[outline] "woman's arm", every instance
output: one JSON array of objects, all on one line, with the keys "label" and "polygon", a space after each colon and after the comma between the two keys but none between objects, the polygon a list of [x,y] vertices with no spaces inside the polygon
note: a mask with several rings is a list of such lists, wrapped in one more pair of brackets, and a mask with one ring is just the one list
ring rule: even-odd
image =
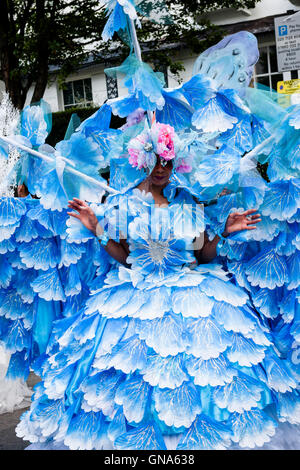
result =
[{"label": "woman's arm", "polygon": [[[222,237],[226,238],[230,233],[238,232],[244,230],[252,230],[257,228],[255,224],[261,221],[260,214],[254,214],[256,211],[256,209],[251,209],[240,213],[238,212],[230,214],[227,219],[224,232],[222,233]],[[210,241],[205,231],[204,236],[204,242],[202,248],[194,251],[195,256],[199,264],[203,264],[211,262],[217,255],[217,245],[221,239],[217,234],[212,241]]]},{"label": "woman's arm", "polygon": [[[126,263],[126,262],[128,255],[125,250],[121,243],[115,242],[116,241],[110,239],[107,243],[106,246],[103,246],[107,253],[117,261],[126,266],[126,267],[130,267],[130,265]],[[101,244],[100,240],[99,241]]]},{"label": "woman's arm", "polygon": [[194,252],[196,259],[197,260],[199,264],[203,264],[211,262],[217,255],[216,249],[217,247],[218,242],[220,241],[220,237],[216,235],[212,241],[209,241],[209,239],[207,234],[205,231],[204,236],[204,242],[203,247],[199,250],[195,250]]},{"label": "woman's arm", "polygon": [[[68,212],[68,215],[78,219],[82,224],[96,236],[99,237],[103,232],[103,230],[99,223],[97,218],[90,206],[83,201],[75,197],[72,201],[69,201],[68,207],[76,211],[77,212]],[[110,239],[105,246],[103,246],[107,253],[111,256],[117,261],[126,266],[130,266],[126,262],[129,252],[129,250],[126,242],[123,239],[120,243],[113,241],[115,240]],[[102,242],[99,240],[100,244]]]}]

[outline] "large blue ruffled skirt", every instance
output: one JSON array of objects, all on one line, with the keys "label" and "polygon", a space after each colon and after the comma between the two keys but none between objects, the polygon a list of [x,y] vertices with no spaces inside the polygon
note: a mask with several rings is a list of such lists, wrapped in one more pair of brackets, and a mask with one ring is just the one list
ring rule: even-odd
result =
[{"label": "large blue ruffled skirt", "polygon": [[17,435],[45,448],[61,446],[72,449],[123,449],[150,450],[171,448],[184,449],[225,449],[235,445],[242,448],[260,446],[269,441],[274,434],[279,422],[300,423],[300,398],[295,377],[289,365],[279,358],[273,346],[268,328],[252,308],[247,294],[228,279],[219,265],[202,265],[193,270],[185,268],[178,274],[171,275],[156,286],[134,280],[134,276],[119,276],[116,267],[108,275],[103,285],[90,296],[84,308],[73,317],[57,321],[48,348],[49,358],[40,364],[41,382],[37,385],[30,410],[24,413],[17,428]]}]

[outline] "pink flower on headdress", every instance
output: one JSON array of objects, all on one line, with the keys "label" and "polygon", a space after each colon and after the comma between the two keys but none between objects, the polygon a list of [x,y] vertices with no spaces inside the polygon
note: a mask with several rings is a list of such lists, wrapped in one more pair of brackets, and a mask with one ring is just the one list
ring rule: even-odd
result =
[{"label": "pink flower on headdress", "polygon": [[156,127],[155,131],[158,131],[157,146],[156,148],[157,154],[166,160],[170,160],[175,158],[174,139],[175,132],[173,127],[169,125],[165,124],[155,123],[152,127]]},{"label": "pink flower on headdress", "polygon": [[[128,144],[129,162],[133,167],[137,167],[139,169],[146,168],[153,169],[156,163],[156,155],[158,155],[166,161],[174,160],[174,169],[180,173],[185,173],[190,172],[192,168],[190,156],[180,150],[179,139],[176,135],[173,127],[167,124],[155,122],[150,129],[145,129],[142,133],[131,139]],[[175,155],[175,147],[177,152]]]},{"label": "pink flower on headdress", "polygon": [[130,148],[132,149],[128,149],[129,155],[130,155],[129,159],[129,163],[134,167],[137,167],[138,165],[138,151],[136,149]]},{"label": "pink flower on headdress", "polygon": [[148,134],[145,132],[143,132],[130,141],[130,145],[128,149],[128,152],[130,156],[129,159],[129,163],[134,167],[138,167],[138,169],[145,168],[146,168],[146,156],[144,148],[149,138]]}]

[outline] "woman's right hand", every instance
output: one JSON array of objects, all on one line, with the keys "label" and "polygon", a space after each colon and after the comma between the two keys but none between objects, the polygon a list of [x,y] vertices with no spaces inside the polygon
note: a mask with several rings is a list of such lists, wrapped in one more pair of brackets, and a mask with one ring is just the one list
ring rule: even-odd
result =
[{"label": "woman's right hand", "polygon": [[97,227],[99,222],[95,214],[88,204],[81,200],[77,198],[73,198],[73,200],[68,202],[68,207],[75,211],[79,213],[72,212],[68,212],[68,215],[78,219],[83,225],[95,235],[97,230],[98,231]]}]

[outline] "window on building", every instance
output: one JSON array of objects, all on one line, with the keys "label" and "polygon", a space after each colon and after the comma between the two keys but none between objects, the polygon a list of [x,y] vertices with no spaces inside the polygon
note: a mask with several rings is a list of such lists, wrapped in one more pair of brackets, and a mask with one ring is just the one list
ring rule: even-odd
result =
[{"label": "window on building", "polygon": [[93,102],[92,90],[91,79],[87,77],[87,79],[72,81],[66,83],[66,87],[63,91],[64,104],[64,108],[67,109],[73,107],[85,107],[92,106]]},{"label": "window on building", "polygon": [[266,86],[271,89],[277,90],[277,82],[283,80],[283,74],[278,72],[277,58],[276,53],[276,45],[271,45],[269,46],[264,46],[259,49],[260,54],[260,58],[258,62],[255,67],[254,82],[262,84]]},{"label": "window on building", "polygon": [[107,75],[104,76],[106,76],[106,80],[107,98],[110,99],[117,98],[118,96],[118,85],[117,78],[112,77]]}]

